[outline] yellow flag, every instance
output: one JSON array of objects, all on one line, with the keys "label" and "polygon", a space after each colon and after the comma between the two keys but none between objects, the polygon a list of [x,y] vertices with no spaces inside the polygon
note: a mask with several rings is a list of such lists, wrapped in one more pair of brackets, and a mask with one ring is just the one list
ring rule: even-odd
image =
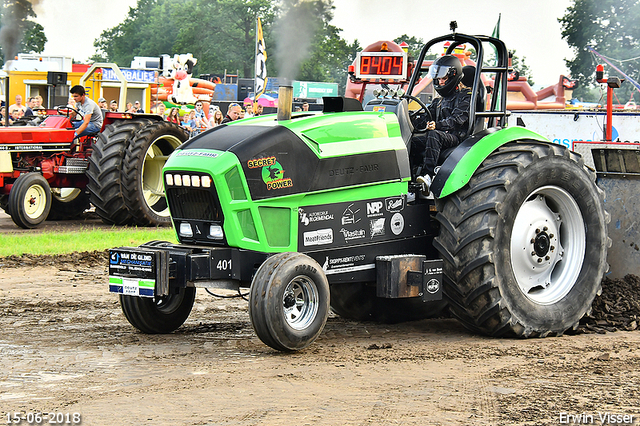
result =
[{"label": "yellow flag", "polygon": [[254,100],[256,100],[264,93],[267,76],[266,63],[267,56],[262,28],[260,18],[258,18],[257,23],[256,38],[257,42],[255,68],[255,95]]}]

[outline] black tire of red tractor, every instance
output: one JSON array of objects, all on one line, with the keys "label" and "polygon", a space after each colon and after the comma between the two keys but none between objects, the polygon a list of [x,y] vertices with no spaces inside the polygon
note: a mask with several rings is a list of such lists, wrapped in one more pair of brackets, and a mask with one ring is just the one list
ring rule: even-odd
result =
[{"label": "black tire of red tractor", "polygon": [[[170,122],[151,122],[136,133],[127,147],[124,158],[122,178],[122,186],[125,203],[136,224],[142,226],[166,226],[171,225],[171,221],[166,200],[164,193],[162,169],[167,157],[178,147],[188,139],[188,134],[180,127]],[[154,156],[159,156],[164,160],[155,160]],[[151,150],[155,155],[148,155]]]},{"label": "black tire of red tractor", "polygon": [[181,326],[187,319],[191,311],[195,301],[196,289],[193,287],[179,288],[177,293],[166,296],[153,298],[124,295],[120,295],[120,301],[123,313],[132,326],[143,332],[149,334],[164,334],[173,332]]},{"label": "black tire of red tractor", "polygon": [[47,218],[48,221],[65,220],[69,220],[76,219],[82,216],[83,213],[90,208],[89,193],[83,190],[79,192],[71,198],[58,198],[54,193],[52,196],[52,200],[51,209]]},{"label": "black tire of red tractor", "polygon": [[[607,269],[606,256],[610,241],[607,235],[608,214],[603,207],[604,193],[595,184],[595,173],[586,169],[580,156],[559,145],[530,141],[505,144],[484,161],[466,186],[456,193],[437,201],[440,233],[434,240],[434,245],[444,259],[444,291],[453,314],[470,330],[493,336],[518,337],[543,337],[562,334],[569,329],[575,329],[580,319],[590,311],[593,300],[601,292],[601,281]],[[530,274],[546,274],[543,284],[533,282],[526,276]],[[559,260],[547,265],[544,254]],[[539,224],[551,223],[549,232]],[[519,212],[526,222],[516,221]],[[557,241],[557,250],[547,241]],[[546,234],[558,228],[557,234]]]},{"label": "black tire of red tractor", "polygon": [[9,203],[9,196],[7,195],[0,195],[0,208],[5,211],[6,215],[10,215],[9,208],[8,209]]},{"label": "black tire of red tractor", "polygon": [[[47,217],[51,208],[51,190],[47,181],[40,173],[34,172],[30,172],[21,175],[17,178],[12,187],[9,196],[9,209],[12,218],[15,224],[25,229],[31,229],[40,225]],[[26,197],[31,197],[35,195],[35,200],[36,210],[31,212],[25,210],[25,203]]]},{"label": "black tire of red tractor", "polygon": [[436,317],[446,315],[447,301],[423,302],[421,298],[405,298],[391,299],[377,297],[375,283],[343,283],[330,285],[330,297],[332,310],[342,318],[359,321],[371,321],[390,324]]},{"label": "black tire of red tractor", "polygon": [[[252,282],[250,291],[249,314],[254,330],[263,343],[279,351],[297,351],[309,346],[321,333],[327,321],[329,309],[329,285],[320,265],[313,259],[301,253],[279,253],[268,258],[258,269]],[[295,305],[294,315],[290,309]],[[299,312],[298,307],[302,308]]]},{"label": "black tire of red tractor", "polygon": [[92,154],[89,159],[89,166],[87,174],[89,180],[87,187],[90,194],[90,201],[94,206],[96,212],[106,224],[127,225],[134,223],[133,217],[126,206],[121,187],[122,175],[122,167],[127,147],[133,135],[144,125],[148,124],[149,120],[124,120],[108,125],[103,132],[99,134],[93,146]]}]

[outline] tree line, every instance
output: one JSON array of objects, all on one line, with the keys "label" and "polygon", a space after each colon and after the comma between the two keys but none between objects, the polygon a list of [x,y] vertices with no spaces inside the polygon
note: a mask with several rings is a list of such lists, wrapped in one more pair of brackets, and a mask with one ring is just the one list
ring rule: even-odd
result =
[{"label": "tree line", "polygon": [[[121,23],[102,32],[94,43],[96,51],[91,60],[113,62],[125,67],[129,65],[134,56],[158,56],[162,54],[191,53],[199,60],[194,74],[202,73],[221,74],[228,73],[250,78],[254,76],[255,34],[257,17],[261,18],[268,57],[267,75],[310,81],[338,82],[344,89],[347,68],[362,47],[357,40],[349,43],[340,36],[341,29],[331,24],[334,8],[333,0],[139,0]],[[558,20],[562,28],[562,36],[575,51],[575,57],[565,60],[573,78],[581,82],[574,95],[591,98],[599,96],[594,90],[594,66],[599,62],[586,48],[591,46],[640,83],[640,26],[636,25],[640,12],[640,0],[573,0],[563,17]],[[33,20],[36,16],[29,0],[4,0],[0,15],[0,46],[3,61],[11,59],[19,52],[43,52],[46,40],[44,28]],[[404,34],[393,41],[406,41],[414,53],[418,52],[424,40]],[[625,83],[617,92],[621,102],[632,99],[636,89]],[[528,68],[523,59],[518,62],[519,68]],[[606,67],[609,75],[618,74],[610,67]]]}]

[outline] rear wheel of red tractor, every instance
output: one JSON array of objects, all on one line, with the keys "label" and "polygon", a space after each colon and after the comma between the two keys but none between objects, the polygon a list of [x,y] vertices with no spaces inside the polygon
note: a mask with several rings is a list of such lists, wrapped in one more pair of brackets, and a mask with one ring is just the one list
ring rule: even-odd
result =
[{"label": "rear wheel of red tractor", "polygon": [[28,229],[34,228],[41,224],[47,217],[51,208],[51,190],[47,180],[39,173],[31,172],[20,175],[16,180],[9,195],[9,209],[12,218],[15,224],[23,228]]},{"label": "rear wheel of red tractor", "polygon": [[153,122],[139,130],[128,145],[125,153],[122,172],[122,186],[125,203],[137,225],[146,226],[170,225],[171,221],[164,191],[162,169],[168,158],[180,145],[188,139],[187,133],[180,127],[168,122]]},{"label": "rear wheel of red tractor", "polygon": [[127,120],[113,123],[105,128],[103,132],[99,134],[93,146],[93,152],[89,159],[89,167],[86,173],[89,180],[87,187],[89,191],[91,204],[95,205],[95,210],[105,223],[120,225],[132,224],[134,220],[130,212],[126,207],[121,184],[123,163],[127,147],[133,135],[144,125],[148,124],[150,120]]}]

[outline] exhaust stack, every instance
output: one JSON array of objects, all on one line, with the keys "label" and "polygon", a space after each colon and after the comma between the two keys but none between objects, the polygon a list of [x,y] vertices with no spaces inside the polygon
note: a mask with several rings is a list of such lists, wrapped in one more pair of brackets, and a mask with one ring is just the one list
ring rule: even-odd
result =
[{"label": "exhaust stack", "polygon": [[277,121],[286,120],[290,120],[292,112],[293,90],[291,81],[285,80],[279,88],[278,106]]}]

